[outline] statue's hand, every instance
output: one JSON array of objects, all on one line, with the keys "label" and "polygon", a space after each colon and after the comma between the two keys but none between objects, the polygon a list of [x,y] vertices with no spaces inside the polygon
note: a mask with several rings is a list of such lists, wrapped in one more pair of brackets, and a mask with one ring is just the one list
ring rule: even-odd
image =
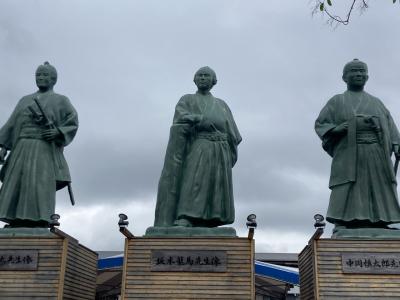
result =
[{"label": "statue's hand", "polygon": [[58,136],[59,138],[60,133],[57,128],[51,128],[42,131],[42,136],[45,140],[50,142],[55,140]]},{"label": "statue's hand", "polygon": [[348,129],[348,124],[347,122],[343,122],[343,123],[337,126],[331,130],[331,133],[335,135],[342,135],[346,133]]},{"label": "statue's hand", "polygon": [[198,114],[192,114],[190,115],[186,115],[182,117],[181,122],[184,123],[192,124],[194,125],[200,122],[202,118],[202,116]]},{"label": "statue's hand", "polygon": [[5,148],[1,148],[0,153],[0,165],[3,164],[4,164],[6,155],[7,155],[7,149]]},{"label": "statue's hand", "polygon": [[400,159],[400,146],[398,144],[394,144],[393,147],[393,151],[396,158],[396,159]]}]

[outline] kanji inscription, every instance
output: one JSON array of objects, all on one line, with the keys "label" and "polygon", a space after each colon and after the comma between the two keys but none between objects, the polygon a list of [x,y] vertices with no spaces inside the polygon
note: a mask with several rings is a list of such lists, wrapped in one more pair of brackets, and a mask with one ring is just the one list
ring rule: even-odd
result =
[{"label": "kanji inscription", "polygon": [[342,269],[343,273],[353,273],[376,274],[400,274],[400,253],[342,253]]},{"label": "kanji inscription", "polygon": [[227,256],[226,251],[189,250],[153,250],[151,254],[151,271],[177,272],[226,272],[227,266]]},{"label": "kanji inscription", "polygon": [[14,271],[19,270],[23,271],[30,270],[37,270],[38,262],[38,250],[0,250],[0,271]]}]

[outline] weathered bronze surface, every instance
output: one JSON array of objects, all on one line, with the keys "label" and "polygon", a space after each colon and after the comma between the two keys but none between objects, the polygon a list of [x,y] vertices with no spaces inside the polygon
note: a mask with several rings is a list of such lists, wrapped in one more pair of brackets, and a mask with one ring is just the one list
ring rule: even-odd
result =
[{"label": "weathered bronze surface", "polygon": [[[368,79],[368,72],[367,65],[356,59],[345,65],[343,72],[343,79],[347,85],[347,91],[331,98],[322,110],[315,124],[315,129],[322,141],[323,148],[332,158],[331,172],[329,186],[332,191],[326,220],[336,225],[334,232],[335,237],[352,234],[346,230],[361,229],[367,235],[370,228],[383,229],[382,236],[386,235],[387,225],[400,222],[400,209],[398,201],[396,180],[391,157],[393,153],[399,157],[400,135],[390,113],[380,100],[364,91],[364,86]],[[378,237],[375,230],[371,235]]]},{"label": "weathered bronze surface", "polygon": [[36,73],[36,83],[39,89],[37,92],[23,97],[18,103],[14,111],[4,126],[0,128],[0,162],[5,163],[0,172],[0,179],[3,183],[0,192],[0,220],[9,224],[8,227],[47,227],[51,216],[55,210],[55,197],[56,191],[66,186],[70,187],[71,180],[68,166],[63,154],[64,147],[72,141],[78,129],[78,118],[77,113],[67,97],[54,92],[53,88],[57,80],[57,73],[55,68],[47,62],[37,68]]},{"label": "weathered bronze surface", "polygon": [[173,226],[187,228],[193,227],[204,228],[234,223],[234,207],[232,183],[232,168],[235,164],[237,159],[237,147],[241,139],[230,109],[224,101],[213,96],[210,91],[217,82],[215,72],[208,67],[203,67],[196,72],[194,81],[198,89],[197,93],[183,96],[178,103],[176,107],[163,169],[158,188],[157,203],[155,215],[155,228],[160,227],[164,228]]}]

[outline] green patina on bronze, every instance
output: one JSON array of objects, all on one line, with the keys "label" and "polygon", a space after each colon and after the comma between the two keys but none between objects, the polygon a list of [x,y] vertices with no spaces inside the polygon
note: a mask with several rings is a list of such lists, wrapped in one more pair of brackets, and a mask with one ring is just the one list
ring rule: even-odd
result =
[{"label": "green patina on bronze", "polygon": [[182,229],[172,230],[167,228],[174,226],[187,229],[187,235],[191,235],[191,228],[196,226],[196,230],[192,230],[194,235],[202,235],[198,228],[207,228],[203,234],[219,235],[220,233],[216,227],[213,232],[210,228],[233,223],[235,214],[234,207],[232,183],[232,168],[235,164],[237,159],[237,147],[242,139],[234,121],[231,111],[224,101],[213,96],[210,91],[217,81],[215,72],[208,67],[203,67],[196,72],[194,81],[198,89],[197,93],[183,96],[179,101],[176,107],[163,169],[159,183],[154,227],[147,231],[147,235],[166,234],[173,234],[182,235]]},{"label": "green patina on bronze", "polygon": [[331,98],[322,110],[315,124],[315,129],[322,141],[323,148],[332,158],[331,174],[329,186],[332,191],[326,220],[335,224],[334,237],[362,237],[369,236],[378,237],[377,230],[382,228],[382,236],[393,237],[394,231],[387,233],[388,225],[395,223],[400,223],[400,209],[398,201],[396,180],[391,158],[393,151],[397,157],[399,152],[400,135],[390,113],[380,100],[364,91],[364,86],[368,78],[368,72],[367,65],[356,59],[344,66],[343,79],[347,84],[347,91]]},{"label": "green patina on bronze", "polygon": [[[51,216],[55,210],[55,198],[56,190],[62,189],[69,184],[71,180],[68,166],[63,154],[63,149],[73,140],[78,128],[78,118],[77,113],[68,98],[53,91],[53,87],[57,80],[57,73],[55,68],[47,62],[37,68],[36,75],[36,83],[39,89],[36,93],[25,96],[20,100],[7,122],[0,130],[0,161],[4,163],[0,173],[2,184],[0,192],[0,220],[7,223],[9,227],[47,227]],[[40,107],[48,118],[46,125]],[[5,161],[8,150],[10,152]]]}]

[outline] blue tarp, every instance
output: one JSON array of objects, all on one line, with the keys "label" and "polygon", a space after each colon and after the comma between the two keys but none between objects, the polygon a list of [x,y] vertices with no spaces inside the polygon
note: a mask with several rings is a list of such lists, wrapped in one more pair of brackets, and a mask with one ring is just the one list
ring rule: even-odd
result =
[{"label": "blue tarp", "polygon": [[276,265],[259,261],[255,261],[255,271],[256,275],[272,278],[277,280],[295,285],[299,285],[299,274],[298,269]]},{"label": "blue tarp", "polygon": [[[267,277],[284,282],[295,285],[299,285],[299,271],[295,268],[286,267],[272,264],[259,261],[255,261],[255,271],[256,275],[261,276]],[[123,254],[115,256],[100,259],[98,261],[98,269],[101,270],[122,267],[123,263]]]},{"label": "blue tarp", "polygon": [[107,269],[122,267],[123,263],[123,254],[114,256],[110,257],[107,257],[102,259],[98,259],[98,270],[102,270]]}]

